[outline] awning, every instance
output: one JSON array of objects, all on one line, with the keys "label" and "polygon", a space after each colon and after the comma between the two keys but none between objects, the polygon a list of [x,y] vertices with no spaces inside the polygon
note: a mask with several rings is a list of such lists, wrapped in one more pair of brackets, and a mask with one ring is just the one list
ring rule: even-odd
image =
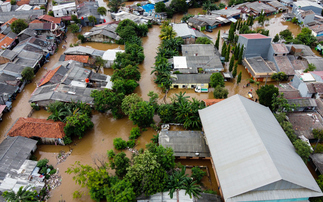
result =
[{"label": "awning", "polygon": [[237,21],[236,19],[231,17],[232,18],[227,19],[234,23],[238,22]]}]

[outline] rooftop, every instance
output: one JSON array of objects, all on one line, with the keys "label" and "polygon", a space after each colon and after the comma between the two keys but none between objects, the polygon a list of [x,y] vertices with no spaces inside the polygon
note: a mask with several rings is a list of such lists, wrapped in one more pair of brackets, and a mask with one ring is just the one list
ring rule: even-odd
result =
[{"label": "rooftop", "polygon": [[46,138],[53,138],[57,139],[58,138],[62,139],[65,135],[64,130],[65,123],[61,122],[55,122],[52,120],[41,119],[29,118],[23,118],[21,117],[17,119],[17,120],[11,128],[7,134],[9,136],[21,136],[29,138],[35,137]]},{"label": "rooftop", "polygon": [[314,112],[294,112],[292,113],[288,113],[287,115],[291,124],[293,125],[293,128],[297,136],[301,136],[302,135],[306,137],[308,139],[314,139],[314,137],[311,131],[315,128],[318,129],[323,129],[322,120],[322,119],[318,113]]},{"label": "rooftop", "polygon": [[238,35],[246,38],[249,39],[257,39],[270,38],[266,36],[258,33],[255,34],[242,34]]},{"label": "rooftop", "polygon": [[291,75],[295,75],[295,72],[291,63],[287,56],[274,56],[274,60],[275,60],[278,67],[281,72],[285,72],[286,74],[286,75],[290,76]]},{"label": "rooftop", "polygon": [[196,157],[210,157],[209,149],[205,142],[204,135],[203,137],[203,132],[199,131],[161,131],[159,134],[159,144],[163,146],[164,147],[168,147],[172,148],[174,152],[174,156],[181,157],[179,156]]},{"label": "rooftop", "polygon": [[174,78],[173,80],[173,84],[185,84],[204,83],[208,83],[210,82],[210,78],[211,74],[177,74],[177,79]]},{"label": "rooftop", "polygon": [[188,68],[186,60],[186,56],[175,56],[173,57],[174,69],[181,69],[185,68],[184,69]]},{"label": "rooftop", "polygon": [[54,17],[47,15],[42,15],[37,18],[40,20],[42,20],[50,22],[57,24],[60,24],[61,20],[61,18],[59,17]]},{"label": "rooftop", "polygon": [[315,99],[311,98],[294,98],[292,99],[288,99],[288,103],[290,104],[294,104],[298,107],[316,107],[317,105],[315,101]]},{"label": "rooftop", "polygon": [[289,200],[297,198],[307,198],[313,196],[319,196],[323,195],[315,180],[301,158],[295,151],[294,147],[272,113],[269,108],[238,95],[234,95],[218,103],[199,111],[200,118],[202,123],[219,182],[225,202],[242,201],[250,201]]},{"label": "rooftop", "polygon": [[17,53],[8,49],[3,50],[5,51],[0,52],[0,57],[3,57],[8,59],[12,61],[17,55]]},{"label": "rooftop", "polygon": [[196,36],[194,30],[188,27],[188,24],[184,23],[179,23],[181,24],[173,24],[173,29],[176,33],[176,37],[187,37],[191,36],[195,37]]},{"label": "rooftop", "polygon": [[281,43],[277,43],[275,44],[271,44],[271,45],[273,49],[275,54],[288,54],[289,52],[286,46],[284,45],[286,44]]},{"label": "rooftop", "polygon": [[323,173],[323,153],[313,153],[315,154],[311,154],[310,157],[315,165],[317,169],[318,169],[321,174]]},{"label": "rooftop", "polygon": [[225,99],[203,99],[204,102],[206,106],[210,106],[219,102]]},{"label": "rooftop", "polygon": [[89,56],[87,55],[66,55],[65,57],[65,61],[72,60],[77,61],[83,63],[88,63],[89,61]]},{"label": "rooftop", "polygon": [[260,56],[255,56],[257,57],[245,58],[245,60],[248,64],[248,69],[250,68],[256,73],[273,73],[273,72],[269,67],[262,57]]}]

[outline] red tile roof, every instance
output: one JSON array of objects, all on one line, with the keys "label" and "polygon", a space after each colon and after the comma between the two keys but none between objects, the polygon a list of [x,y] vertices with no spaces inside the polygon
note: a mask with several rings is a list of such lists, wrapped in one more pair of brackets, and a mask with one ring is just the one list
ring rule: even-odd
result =
[{"label": "red tile roof", "polygon": [[3,38],[7,36],[3,34],[0,34],[0,42],[2,38],[3,40]]},{"label": "red tile roof", "polygon": [[19,20],[17,18],[13,18],[3,24],[2,26],[4,26],[8,24],[11,25],[14,21]]},{"label": "red tile roof", "polygon": [[6,36],[5,38],[0,41],[0,48],[5,48],[12,44],[13,43],[15,39],[9,38],[11,37]]},{"label": "red tile roof", "polygon": [[88,63],[89,59],[89,56],[79,55],[66,55],[65,57],[65,61],[72,60],[77,61],[83,63]]},{"label": "red tile roof", "polygon": [[266,38],[270,38],[268,37],[258,33],[254,33],[256,34],[241,34],[238,36],[242,36],[248,39],[257,39]]},{"label": "red tile roof", "polygon": [[59,17],[54,17],[47,15],[41,15],[43,16],[39,16],[38,19],[41,20],[47,21],[50,22],[57,24],[58,24],[60,23],[62,19]]},{"label": "red tile roof", "polygon": [[7,135],[10,136],[21,136],[29,138],[35,137],[54,138],[61,138],[61,139],[65,136],[64,129],[65,123],[61,122],[55,122],[51,120],[41,119],[30,118],[26,118],[20,117],[12,127],[8,133]]},{"label": "red tile roof", "polygon": [[29,23],[44,23],[39,20],[36,19],[31,22]]},{"label": "red tile roof", "polygon": [[60,64],[60,66],[54,69],[55,70],[50,70],[43,78],[43,79],[39,85],[39,87],[45,84],[51,80],[51,79],[55,74],[61,66]]},{"label": "red tile roof", "polygon": [[209,106],[217,103],[225,99],[203,99],[203,101],[204,101],[206,106]]},{"label": "red tile roof", "polygon": [[19,6],[26,4],[29,4],[30,2],[30,0],[20,0],[19,2],[18,0],[16,4]]}]

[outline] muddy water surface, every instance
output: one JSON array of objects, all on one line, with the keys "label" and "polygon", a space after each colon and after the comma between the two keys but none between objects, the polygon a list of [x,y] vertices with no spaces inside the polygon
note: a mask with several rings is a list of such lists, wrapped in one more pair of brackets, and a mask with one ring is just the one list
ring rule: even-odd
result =
[{"label": "muddy water surface", "polygon": [[[76,201],[91,201],[88,195],[84,196],[80,199],[73,199],[73,192],[76,190],[84,190],[74,183],[71,176],[63,172],[76,161],[81,161],[82,164],[89,164],[94,165],[93,159],[98,158],[104,158],[107,150],[113,148],[112,140],[116,137],[120,137],[127,140],[131,129],[135,125],[126,117],[117,121],[109,114],[105,114],[93,112],[92,120],[94,123],[94,128],[86,134],[84,138],[80,140],[75,140],[75,143],[69,146],[42,145],[38,147],[36,154],[38,158],[48,158],[52,164],[59,168],[63,180],[61,186],[52,191],[50,201],[56,202],[61,199],[71,202]],[[68,33],[67,43],[63,42],[60,46],[59,51],[50,58],[50,62],[46,64],[40,69],[32,83],[28,84],[22,93],[18,94],[17,98],[14,102],[12,112],[4,114],[3,121],[0,125],[1,139],[3,139],[6,132],[18,117],[27,117],[31,109],[30,105],[28,101],[38,82],[57,61],[65,49],[61,49],[62,45],[69,47],[70,44],[74,44],[77,40],[75,35]],[[143,64],[139,65],[142,78],[139,83],[140,85],[135,92],[142,96],[144,100],[149,100],[147,95],[149,91],[154,91],[159,94],[160,103],[164,95],[154,82],[154,78],[150,73],[155,60],[156,50],[160,42],[159,36],[160,26],[154,26],[149,31],[148,36],[143,38],[143,43],[145,58]],[[250,78],[243,66],[238,66],[238,73],[242,71],[242,79],[239,85],[236,84],[236,80],[226,82],[226,87],[229,91],[229,96],[236,94],[245,96],[252,88],[253,92],[258,86],[253,85],[247,88],[242,88],[248,81],[246,80]],[[277,33],[288,28],[296,35],[300,32],[299,28],[289,22],[282,22],[280,14],[271,17],[269,24],[266,28],[271,30],[269,35],[272,37]],[[138,140],[137,150],[144,147],[156,133],[151,128],[144,132]],[[124,49],[124,47],[116,44],[86,43],[82,46],[89,46],[97,49],[104,50],[115,48],[119,48]],[[56,157],[60,150],[67,151],[73,149],[72,155],[68,157],[66,161],[61,163],[56,166]],[[209,93],[196,93],[192,90],[185,90],[187,95],[200,99],[213,98],[212,88]],[[229,26],[224,26],[213,30],[213,33],[206,32],[207,35],[212,37],[214,42],[219,29],[223,33],[228,31]],[[206,161],[198,160],[193,161],[182,161],[182,164],[203,165],[210,166]],[[37,118],[47,118],[49,114],[43,110],[33,113],[32,117]],[[202,13],[202,9],[189,9],[189,13],[194,14]],[[178,89],[169,91],[168,98],[182,90]],[[172,21],[180,22],[182,15],[175,15]],[[105,69],[104,73],[111,75],[113,70]],[[213,176],[211,176],[212,185],[216,184]],[[87,31],[91,28],[85,28],[83,32]],[[130,158],[130,151],[126,153]]]}]

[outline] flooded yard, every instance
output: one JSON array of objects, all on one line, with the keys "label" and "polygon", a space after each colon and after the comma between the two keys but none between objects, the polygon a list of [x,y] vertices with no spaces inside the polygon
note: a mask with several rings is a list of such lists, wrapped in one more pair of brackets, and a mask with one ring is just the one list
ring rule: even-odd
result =
[{"label": "flooded yard", "polygon": [[[93,164],[93,159],[105,157],[107,150],[113,149],[113,139],[117,137],[128,139],[133,123],[126,117],[117,120],[113,118],[111,114],[104,114],[93,111],[92,121],[94,122],[94,128],[90,131],[80,140],[76,139],[71,146],[39,145],[36,154],[38,159],[46,158],[50,160],[50,164],[56,165],[57,163],[56,157],[61,150],[68,151],[73,148],[72,154],[63,162],[57,165],[58,167],[63,180],[61,185],[51,192],[50,202],[56,202],[63,199],[69,202],[78,201],[91,201],[89,194],[79,199],[73,199],[73,192],[77,190],[84,190],[72,180],[72,176],[65,174],[65,170],[77,161],[79,161],[83,164]],[[51,56],[50,62],[44,65],[38,72],[32,83],[28,84],[22,92],[17,97],[13,104],[13,108],[11,112],[4,115],[0,127],[2,141],[6,132],[18,117],[26,117],[32,109],[28,101],[37,84],[46,73],[58,60],[60,56],[65,50],[62,45],[69,47],[70,44],[74,44],[77,40],[75,35],[68,33],[67,42],[61,43],[58,52]],[[139,94],[144,100],[148,100],[148,92],[153,91],[159,94],[159,101],[161,104],[164,94],[161,90],[154,82],[154,77],[151,73],[151,68],[155,63],[156,50],[160,42],[159,36],[160,32],[160,27],[155,25],[149,31],[148,36],[143,38],[143,44],[145,56],[144,62],[139,66],[141,74],[140,86],[136,89],[135,93]],[[229,96],[236,94],[246,96],[247,92],[251,90],[254,92],[258,87],[254,84],[244,89],[243,86],[248,83],[250,77],[244,67],[239,64],[238,73],[242,70],[242,78],[241,82],[238,86],[235,79],[224,84],[229,91]],[[265,27],[270,30],[271,37],[283,30],[288,28],[295,36],[300,32],[300,28],[290,22],[284,22],[281,18],[281,13],[270,17],[269,26]],[[188,96],[202,99],[213,98],[213,88],[207,93],[195,93],[194,90],[177,89],[168,91],[168,98],[184,90]],[[139,137],[136,149],[143,148],[157,132],[150,128]],[[82,46],[87,46],[98,49],[103,50],[114,48],[119,48],[124,49],[123,45],[96,43],[83,43]],[[201,165],[206,166],[211,170],[212,167],[209,161],[197,160],[181,160],[182,165]],[[223,33],[228,31],[229,26],[224,26],[213,30],[213,33],[204,32],[215,41],[219,29]],[[32,118],[42,118],[46,119],[50,114],[44,110],[40,110],[32,114]],[[210,170],[210,181],[203,183],[207,186],[217,189],[214,173]],[[189,13],[194,14],[202,13],[202,9],[189,9]],[[180,22],[182,15],[175,15],[171,22]],[[112,75],[112,69],[105,69],[104,74]],[[85,32],[91,28],[84,28],[82,32]],[[126,152],[130,157],[130,151]],[[100,4],[105,4],[103,0]],[[264,83],[259,84],[264,86]]]}]

